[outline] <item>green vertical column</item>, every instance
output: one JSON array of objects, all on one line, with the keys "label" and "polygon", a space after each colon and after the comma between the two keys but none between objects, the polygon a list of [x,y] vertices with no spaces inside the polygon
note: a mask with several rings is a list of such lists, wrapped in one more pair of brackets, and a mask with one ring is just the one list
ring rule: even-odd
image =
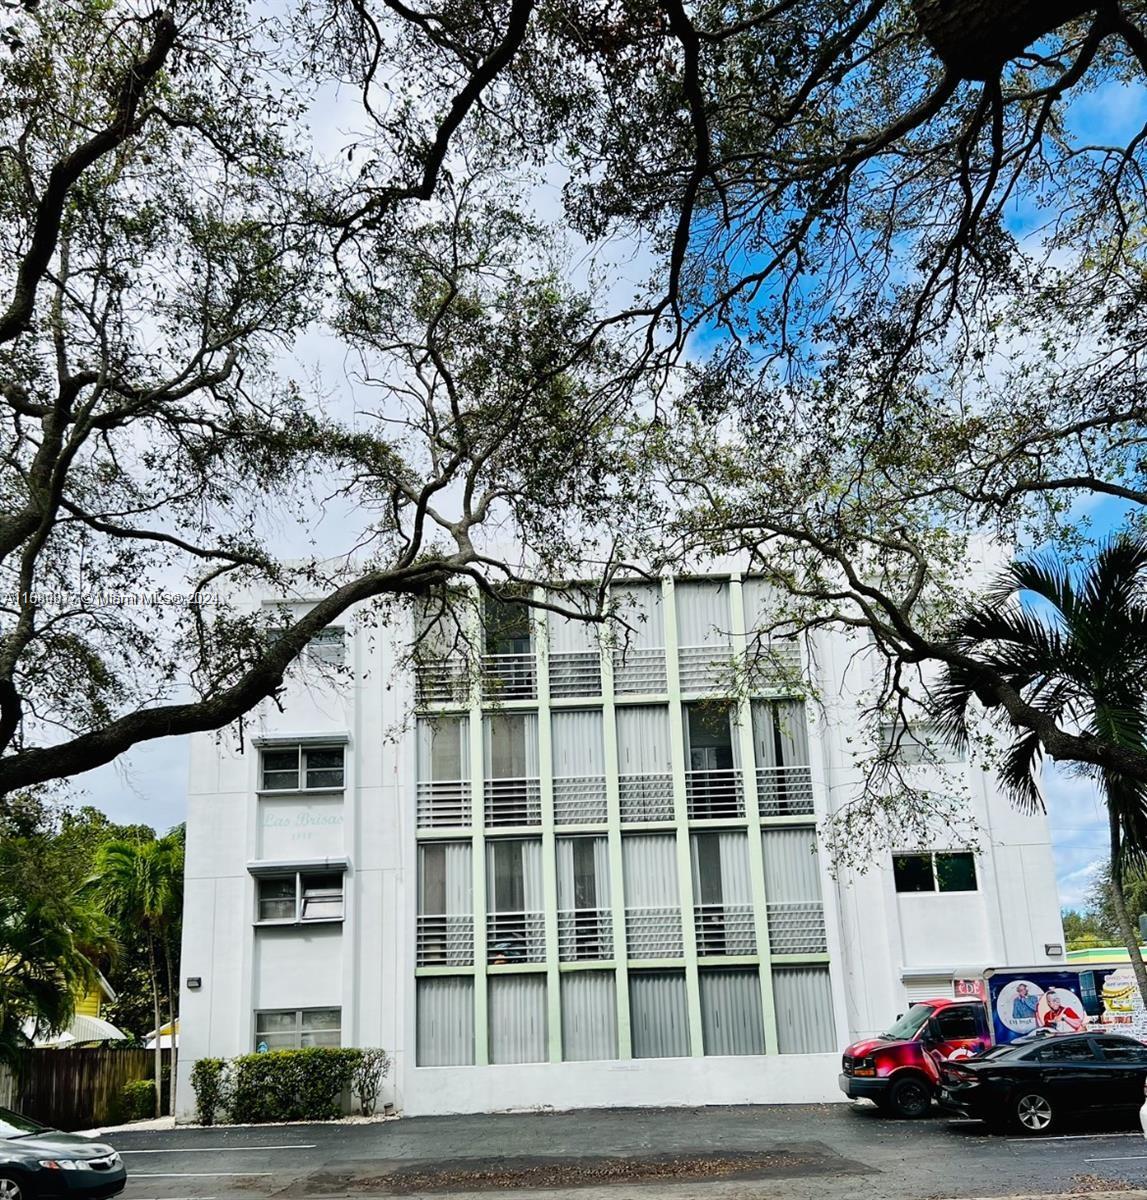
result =
[{"label": "green vertical column", "polygon": [[[771,956],[767,918],[767,881],[764,875],[762,837],[757,790],[755,752],[752,723],[751,686],[745,685],[737,702],[737,722],[738,744],[747,820],[749,861],[756,944],[760,958],[760,979],[766,1053],[778,1053],[777,1025],[772,983]],[[735,662],[742,668],[747,664],[747,639],[744,616],[743,593],[740,576],[730,579],[731,643]]]},{"label": "green vertical column", "polygon": [[488,1061],[488,1019],[486,957],[486,926],[487,890],[484,827],[484,737],[481,692],[480,648],[483,644],[479,607],[473,615],[471,643],[478,660],[471,687],[469,712],[470,774],[473,831],[472,840],[472,869],[474,941],[474,1052],[476,1065],[486,1065]]},{"label": "green vertical column", "polygon": [[613,956],[616,963],[615,982],[619,1059],[632,1058],[632,1043],[629,1006],[627,952],[619,790],[619,767],[612,652],[607,639],[601,639],[601,662],[604,764],[607,799],[607,827],[613,942]]},{"label": "green vertical column", "polygon": [[677,866],[680,898],[691,1056],[702,1056],[704,1052],[695,926],[693,916],[694,905],[685,770],[684,711],[681,696],[674,584],[672,578],[663,580],[662,588],[671,750],[673,770],[674,817],[676,828]]},{"label": "green vertical column", "polygon": [[[560,1062],[562,1058],[562,1043],[557,911],[558,907],[553,795],[553,754],[548,669],[548,626],[545,610],[535,610],[533,631],[538,704],[538,756],[541,796],[542,873],[547,1001],[548,1057],[550,1062]],[[545,599],[543,589],[535,589],[535,600]]]}]

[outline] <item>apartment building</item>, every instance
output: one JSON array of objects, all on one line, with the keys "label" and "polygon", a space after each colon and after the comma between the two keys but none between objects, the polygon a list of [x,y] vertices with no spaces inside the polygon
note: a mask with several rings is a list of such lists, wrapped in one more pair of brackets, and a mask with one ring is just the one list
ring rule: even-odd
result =
[{"label": "apartment building", "polygon": [[[836,634],[806,644],[764,636],[767,594],[761,581],[728,574],[615,587],[628,631],[606,646],[593,626],[515,604],[486,605],[468,640],[426,627],[328,629],[293,670],[282,709],[268,704],[250,722],[243,742],[203,735],[192,746],[183,963],[181,1094],[189,1112],[188,1072],[196,1058],[302,1045],[383,1045],[394,1055],[389,1098],[406,1113],[604,1105],[835,1100],[840,1046],[890,1021],[912,996],[951,990],[954,977],[989,964],[1062,962],[1062,931],[1044,818],[1012,811],[988,776],[913,729],[903,741],[906,770],[960,797],[977,829],[974,845],[960,826],[882,850],[869,870],[833,873],[819,844],[818,825],[855,793],[865,656]],[[802,671],[815,678],[817,701],[803,699]],[[406,653],[417,634],[421,645],[416,669]]]}]

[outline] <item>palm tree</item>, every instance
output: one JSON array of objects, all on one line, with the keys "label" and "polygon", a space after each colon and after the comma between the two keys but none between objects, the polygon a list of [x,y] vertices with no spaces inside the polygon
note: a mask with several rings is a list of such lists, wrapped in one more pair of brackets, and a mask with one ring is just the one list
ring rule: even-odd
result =
[{"label": "palm tree", "polygon": [[[171,834],[153,841],[112,841],[102,844],[97,853],[94,889],[109,914],[121,922],[133,924],[143,931],[148,953],[148,967],[152,993],[155,1036],[155,1064],[156,1116],[160,1115],[162,1104],[162,1051],[160,1033],[162,1025],[159,956],[161,951],[165,957],[169,1014],[174,1020],[173,979],[167,930],[182,905],[183,841],[181,834]],[[173,1048],[170,1087],[171,1105],[174,1112],[175,1071],[174,1027],[172,1033]]]},{"label": "palm tree", "polygon": [[[975,697],[990,709],[1000,702],[976,689],[975,664],[983,664],[1002,675],[1027,702],[1057,722],[1072,725],[1082,734],[1140,750],[1147,748],[1147,609],[1143,590],[1147,579],[1147,539],[1123,534],[1100,546],[1091,562],[1074,572],[1046,554],[1011,564],[984,598],[954,624],[948,648],[968,664],[948,666],[936,696],[941,726],[959,744],[967,743],[970,701]],[[1107,807],[1111,903],[1146,1005],[1147,973],[1124,895],[1126,869],[1147,865],[1147,784],[1098,767],[1076,766],[1096,780]],[[1043,807],[1036,776],[1043,749],[1038,732],[1024,730],[1004,752],[1000,773],[1004,787],[1022,807],[1032,811]]]}]

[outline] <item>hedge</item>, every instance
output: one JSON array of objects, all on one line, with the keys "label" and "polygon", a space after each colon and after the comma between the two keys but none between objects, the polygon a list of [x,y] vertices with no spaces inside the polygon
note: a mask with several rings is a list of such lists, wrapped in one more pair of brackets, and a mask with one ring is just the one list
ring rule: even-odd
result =
[{"label": "hedge", "polygon": [[384,1052],[376,1049],[316,1048],[271,1051],[246,1055],[227,1060],[202,1058],[195,1064],[191,1076],[200,1123],[210,1125],[221,1117],[233,1123],[328,1120],[343,1116],[343,1096],[353,1089],[358,1093],[363,1113],[371,1114],[382,1078],[390,1065]]}]

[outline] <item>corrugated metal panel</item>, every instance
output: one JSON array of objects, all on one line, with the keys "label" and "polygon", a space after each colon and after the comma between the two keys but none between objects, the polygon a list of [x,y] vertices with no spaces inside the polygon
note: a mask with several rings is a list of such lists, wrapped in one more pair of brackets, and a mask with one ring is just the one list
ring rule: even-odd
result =
[{"label": "corrugated metal panel", "polygon": [[660,584],[615,585],[610,591],[618,619],[626,625],[618,632],[619,650],[628,646],[636,649],[659,648],[665,646],[664,621]]},{"label": "corrugated metal panel", "polygon": [[686,985],[684,972],[632,972],[629,976],[631,1036],[633,1056],[637,1058],[684,1057],[690,1055]]},{"label": "corrugated metal panel", "polygon": [[617,1019],[614,973],[609,971],[576,971],[563,973],[561,977],[561,1000],[563,1055],[564,1061],[583,1061],[617,1059],[618,1054]]},{"label": "corrugated metal panel", "polygon": [[557,711],[552,713],[553,776],[558,777],[574,777],[600,775],[604,774],[603,720],[601,709],[590,710]]},{"label": "corrugated metal panel", "polygon": [[676,836],[672,834],[628,835],[622,837],[622,845],[625,903],[628,908],[674,906],[680,904],[676,857]]},{"label": "corrugated metal panel", "polygon": [[419,718],[417,724],[417,775],[419,780],[426,781],[467,779],[469,775],[468,717],[463,716],[444,716],[433,718]]},{"label": "corrugated metal panel", "polygon": [[618,743],[619,773],[623,775],[634,774],[659,774],[671,771],[669,708],[663,705],[623,705],[616,709]]},{"label": "corrugated metal panel", "polygon": [[753,700],[752,705],[752,719],[756,766],[764,768],[809,764],[809,752],[805,706],[803,701],[769,701]]},{"label": "corrugated metal panel", "polygon": [[704,1051],[705,1055],[752,1055],[765,1053],[761,1006],[760,976],[756,968],[731,970],[702,970],[699,975]]},{"label": "corrugated metal panel", "polygon": [[812,966],[774,969],[772,975],[779,1053],[822,1053],[837,1050],[829,972],[827,967]]},{"label": "corrugated metal panel", "polygon": [[489,978],[488,985],[489,1025],[489,1054],[491,1063],[519,1063],[547,1061],[548,1056],[548,1041],[546,1011],[546,979],[544,975],[517,975]]},{"label": "corrugated metal panel", "polygon": [[822,899],[818,858],[816,852],[816,833],[812,827],[767,829],[762,832],[762,839],[766,894],[770,904],[787,903],[820,903]]},{"label": "corrugated metal panel", "polygon": [[[747,834],[735,830],[710,833],[695,833],[691,835],[693,889],[695,903],[751,904],[752,896]],[[701,874],[715,858],[719,865],[719,880],[712,880]],[[702,852],[702,845],[712,847],[715,843],[717,850],[716,855]]]},{"label": "corrugated metal panel", "polygon": [[484,717],[485,779],[507,779],[538,778],[538,719],[536,713],[496,713]]},{"label": "corrugated metal panel", "polygon": [[727,582],[698,581],[678,583],[674,588],[678,629],[678,642],[680,646],[704,646],[723,647],[729,645],[731,624],[729,604],[729,587]]},{"label": "corrugated metal panel", "polygon": [[954,988],[951,974],[912,978],[905,981],[906,996],[909,1005],[922,1001],[937,998],[949,998],[954,996]]},{"label": "corrugated metal panel", "polygon": [[[556,842],[558,909],[567,910],[582,908],[600,909],[609,907],[611,903],[608,840],[605,836],[579,838],[557,837]],[[575,845],[588,845],[592,845],[593,871],[592,903],[579,903],[575,863]]]},{"label": "corrugated metal panel", "polygon": [[474,1060],[474,1007],[473,980],[469,977],[420,978],[417,982],[417,1066],[473,1065]]}]

